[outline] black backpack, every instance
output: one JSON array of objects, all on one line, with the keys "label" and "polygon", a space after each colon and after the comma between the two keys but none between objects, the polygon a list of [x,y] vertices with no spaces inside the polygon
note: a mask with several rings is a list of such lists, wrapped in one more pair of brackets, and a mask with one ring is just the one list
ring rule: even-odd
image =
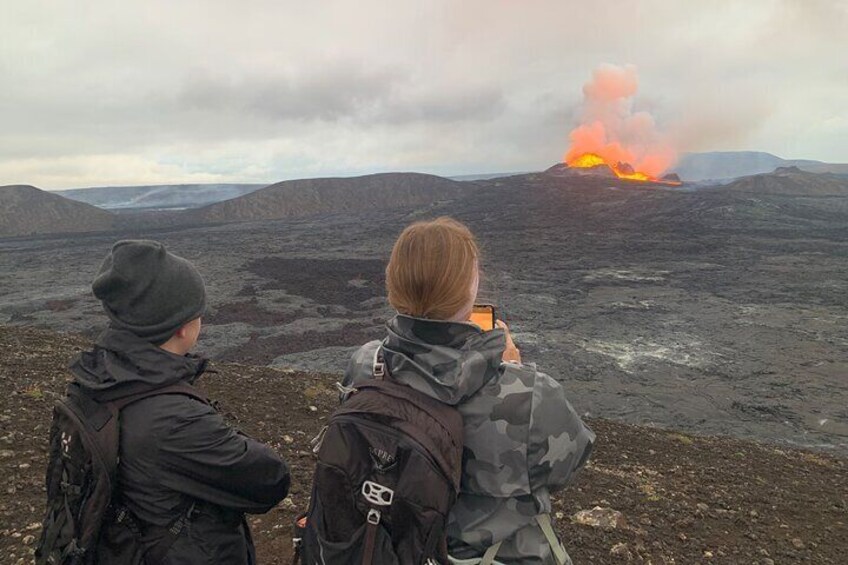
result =
[{"label": "black backpack", "polygon": [[295,562],[299,557],[305,565],[439,564],[447,562],[446,527],[448,515],[459,492],[462,463],[462,417],[456,409],[384,376],[384,364],[380,358],[375,363],[375,378],[357,386],[330,419],[317,448],[318,458],[309,510],[295,525]]},{"label": "black backpack", "polygon": [[125,407],[144,398],[165,394],[183,394],[208,402],[198,390],[187,384],[175,384],[114,399],[107,402],[99,402],[84,393],[77,384],[70,384],[66,397],[59,400],[54,407],[49,439],[49,461],[46,475],[47,507],[40,540],[35,553],[37,565],[89,565],[97,563],[97,547],[103,526],[111,521],[120,522],[125,519],[126,509],[119,512],[112,505],[116,489],[120,433],[120,411]]}]

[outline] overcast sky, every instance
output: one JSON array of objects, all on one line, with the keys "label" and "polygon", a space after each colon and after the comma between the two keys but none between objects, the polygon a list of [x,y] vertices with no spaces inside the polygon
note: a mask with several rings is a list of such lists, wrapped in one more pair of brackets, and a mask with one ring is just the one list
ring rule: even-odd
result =
[{"label": "overcast sky", "polygon": [[783,157],[848,162],[848,2],[843,0],[623,1],[516,0],[340,1],[98,1],[0,0],[0,184],[25,183],[51,189],[84,186],[189,182],[269,182],[292,178],[407,170],[444,174],[536,170],[561,160],[577,117],[583,86],[599,64],[634,65],[640,74],[636,110],[649,110],[681,151],[761,149]]}]

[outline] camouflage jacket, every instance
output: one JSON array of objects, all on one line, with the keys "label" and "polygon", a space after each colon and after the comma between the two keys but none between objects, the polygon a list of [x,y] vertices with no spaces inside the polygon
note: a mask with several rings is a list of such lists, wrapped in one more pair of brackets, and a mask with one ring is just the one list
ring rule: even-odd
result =
[{"label": "camouflage jacket", "polygon": [[490,545],[503,541],[496,561],[507,563],[542,564],[555,563],[549,547],[535,520],[536,515],[551,512],[550,493],[564,487],[588,458],[596,435],[585,425],[567,400],[562,385],[533,366],[501,363],[506,338],[502,330],[483,332],[472,324],[426,320],[399,315],[387,322],[388,336],[384,341],[373,341],[360,348],[352,357],[345,375],[345,385],[352,386],[372,377],[372,367],[376,350],[382,344],[385,363],[393,378],[444,402],[456,406],[463,416],[465,437],[461,494],[452,512],[448,528],[450,553],[457,558],[480,557]]}]

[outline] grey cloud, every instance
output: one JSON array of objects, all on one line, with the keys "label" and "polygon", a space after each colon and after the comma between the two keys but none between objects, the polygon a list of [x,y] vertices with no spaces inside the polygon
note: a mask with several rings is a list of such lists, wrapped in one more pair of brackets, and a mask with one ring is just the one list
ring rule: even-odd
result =
[{"label": "grey cloud", "polygon": [[193,77],[187,81],[175,101],[177,108],[214,112],[245,113],[272,120],[295,120],[299,121],[320,120],[331,121],[359,115],[366,109],[386,99],[397,81],[402,80],[402,75],[395,70],[370,71],[347,67],[328,69],[316,68],[297,77],[275,76],[252,76],[235,78],[206,75]]},{"label": "grey cloud", "polygon": [[454,90],[449,85],[443,92],[431,91],[406,97],[397,96],[389,100],[378,119],[393,123],[403,123],[415,121],[443,123],[462,122],[492,119],[503,113],[506,109],[507,102],[504,94],[499,88],[487,86],[474,89]]},{"label": "grey cloud", "polygon": [[174,100],[175,111],[182,109],[215,113],[223,112],[276,121],[355,121],[366,128],[370,124],[404,124],[412,122],[451,123],[496,117],[506,107],[505,97],[500,89],[487,85],[476,88],[437,85],[419,86],[407,75],[398,69],[371,70],[336,64],[325,68],[316,68],[297,77],[281,76],[252,76],[235,78],[205,74],[189,78]]}]

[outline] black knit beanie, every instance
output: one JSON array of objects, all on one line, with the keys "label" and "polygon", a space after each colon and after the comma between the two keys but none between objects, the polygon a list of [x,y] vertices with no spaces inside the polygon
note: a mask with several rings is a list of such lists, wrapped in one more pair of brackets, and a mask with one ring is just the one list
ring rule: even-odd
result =
[{"label": "black knit beanie", "polygon": [[115,243],[103,262],[92,286],[94,294],[101,301],[113,328],[127,330],[141,338],[156,344],[164,343],[184,324],[202,315],[206,304],[205,286],[200,274],[190,262],[167,251],[161,243],[147,240],[124,240]]}]

